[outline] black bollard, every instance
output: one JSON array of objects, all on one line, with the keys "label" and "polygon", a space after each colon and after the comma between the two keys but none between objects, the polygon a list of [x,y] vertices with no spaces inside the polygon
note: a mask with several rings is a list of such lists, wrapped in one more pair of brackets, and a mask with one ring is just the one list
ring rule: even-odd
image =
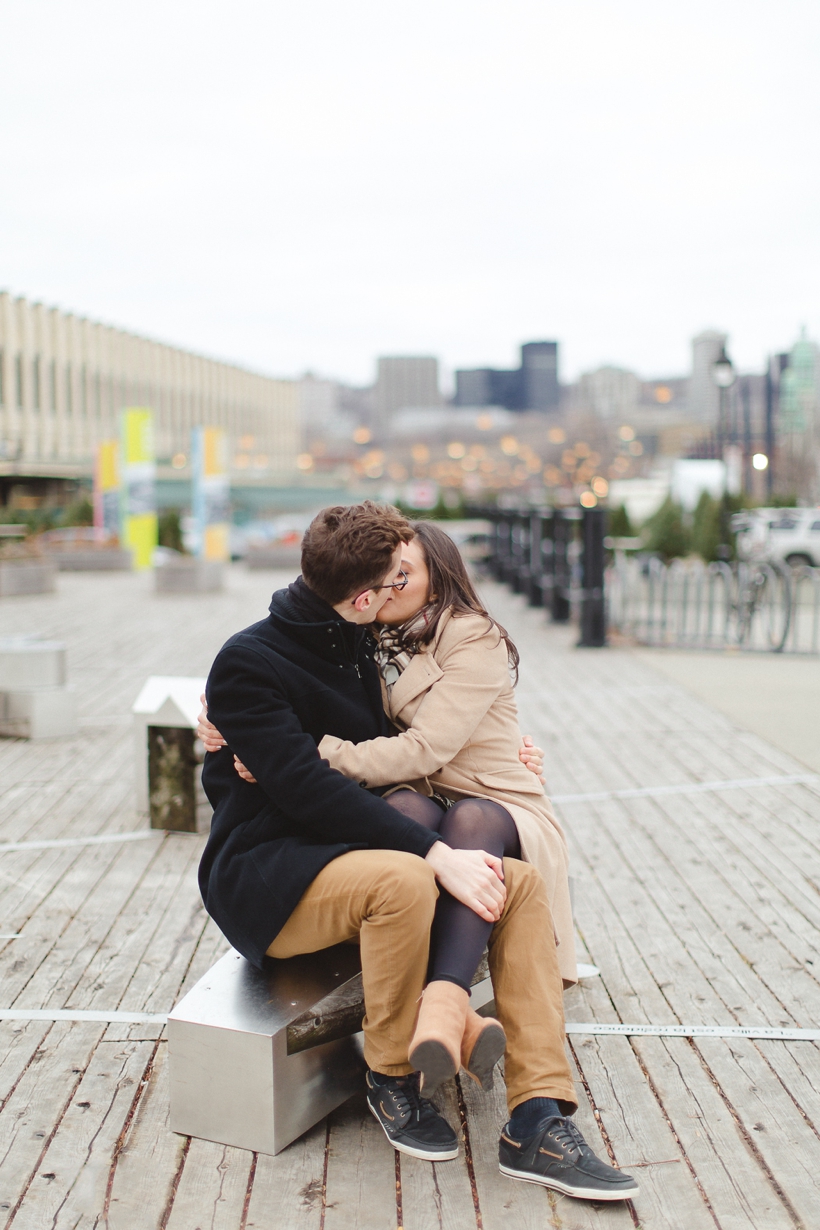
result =
[{"label": "black bollard", "polygon": [[604,545],[607,516],[606,509],[592,508],[583,510],[582,527],[582,594],[580,624],[581,628],[581,637],[578,643],[580,647],[602,647],[606,645],[606,622],[604,580],[605,552]]},{"label": "black bollard", "polygon": [[570,520],[564,510],[556,509],[553,520],[553,549],[551,559],[551,620],[556,623],[565,623],[570,620],[571,610],[570,593],[571,571],[569,557],[569,545],[572,528]]}]

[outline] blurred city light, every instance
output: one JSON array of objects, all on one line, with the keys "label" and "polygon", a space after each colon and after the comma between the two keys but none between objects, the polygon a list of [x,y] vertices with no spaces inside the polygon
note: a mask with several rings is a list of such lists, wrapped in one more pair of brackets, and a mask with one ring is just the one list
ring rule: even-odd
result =
[{"label": "blurred city light", "polygon": [[511,435],[506,435],[501,438],[500,443],[501,450],[505,455],[512,456],[517,454],[519,445],[516,437]]},{"label": "blurred city light", "polygon": [[297,456],[296,464],[300,471],[306,472],[312,469],[314,464],[314,460],[311,454],[307,453],[302,453]]},{"label": "blurred city light", "polygon": [[762,453],[755,453],[752,458],[752,464],[755,470],[763,471],[768,467],[769,459],[767,455]]},{"label": "blurred city light", "polygon": [[591,491],[583,491],[580,497],[580,502],[583,508],[594,508],[597,504],[597,496]]},{"label": "blurred city light", "polygon": [[451,441],[447,447],[447,453],[450,458],[455,459],[459,459],[464,457],[467,451],[465,445],[458,441]]},{"label": "blurred city light", "polygon": [[370,442],[372,438],[372,434],[369,428],[361,426],[354,430],[352,440],[357,444],[366,444]]},{"label": "blurred city light", "polygon": [[635,431],[630,425],[624,425],[619,428],[618,435],[622,441],[627,442],[634,440],[635,436]]}]

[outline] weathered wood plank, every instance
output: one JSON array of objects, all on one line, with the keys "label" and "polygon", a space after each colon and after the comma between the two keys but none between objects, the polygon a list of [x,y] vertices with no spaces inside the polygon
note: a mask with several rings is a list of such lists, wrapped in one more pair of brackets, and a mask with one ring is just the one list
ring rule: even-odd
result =
[{"label": "weathered wood plank", "polygon": [[257,1154],[251,1196],[247,1212],[246,1230],[290,1230],[297,1225],[303,1230],[320,1230],[324,1206],[323,1186],[327,1129],[323,1121],[275,1157]]},{"label": "weathered wood plank", "polygon": [[148,1081],[125,1136],[112,1160],[108,1209],[108,1230],[157,1230],[171,1203],[174,1185],[181,1170],[189,1139],[172,1133],[168,1125],[168,1093],[167,1044],[161,1041],[157,1047]]},{"label": "weathered wood plank", "polygon": [[732,1230],[792,1230],[794,1222],[772,1183],[749,1148],[742,1132],[719,1090],[706,1072],[695,1050],[686,1039],[635,1038],[632,1043],[652,1082],[653,1087],[721,1229]]},{"label": "weathered wood plank", "polygon": [[[403,1230],[447,1230],[457,1227],[461,1230],[471,1230],[477,1223],[465,1142],[462,1138],[459,1157],[447,1162],[433,1163],[403,1155],[399,1158],[402,1211]],[[462,1136],[456,1083],[449,1080],[436,1096],[435,1104],[457,1133]]]},{"label": "weathered wood plank", "polygon": [[104,1027],[98,1025],[57,1023],[52,1027],[4,1106],[1,1119],[3,1147],[0,1156],[0,1212],[14,1213],[23,1200],[40,1164],[41,1159],[60,1123],[90,1062]]},{"label": "weathered wood plank", "polygon": [[193,1139],[187,1152],[179,1183],[174,1195],[170,1216],[166,1224],[167,1230],[190,1230],[194,1225],[199,1230],[226,1230],[230,1227],[239,1227],[242,1219],[254,1157],[252,1153],[207,1141]]},{"label": "weathered wood plank", "polygon": [[39,1230],[46,1225],[55,1230],[93,1230],[104,1216],[111,1160],[127,1118],[140,1092],[141,1082],[153,1050],[151,1043],[124,1043],[97,1047],[49,1146],[40,1160],[14,1222],[21,1230]]},{"label": "weathered wood plank", "polygon": [[380,1127],[366,1107],[365,1097],[361,1095],[351,1099],[329,1117],[329,1135],[326,1184],[325,1230],[351,1230],[351,1222],[355,1221],[356,1230],[396,1230],[398,1223],[395,1154]]}]

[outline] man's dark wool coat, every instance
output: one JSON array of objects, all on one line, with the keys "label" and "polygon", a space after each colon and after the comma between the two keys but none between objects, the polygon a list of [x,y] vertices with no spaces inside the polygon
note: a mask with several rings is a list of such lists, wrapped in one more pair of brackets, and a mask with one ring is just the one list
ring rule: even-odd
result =
[{"label": "man's dark wool coat", "polygon": [[[203,785],[214,810],[211,831],[199,869],[199,885],[206,908],[232,945],[254,964],[261,967],[266,950],[293,911],[306,888],[328,862],[349,850],[368,847],[402,850],[424,857],[438,837],[321,760],[316,747],[326,733],[359,743],[389,732],[368,628],[345,621],[300,579],[273,595],[268,618],[233,636],[218,653],[206,685],[209,717],[229,745],[204,759]],[[243,782],[234,769],[233,753],[250,769],[258,784]]]}]

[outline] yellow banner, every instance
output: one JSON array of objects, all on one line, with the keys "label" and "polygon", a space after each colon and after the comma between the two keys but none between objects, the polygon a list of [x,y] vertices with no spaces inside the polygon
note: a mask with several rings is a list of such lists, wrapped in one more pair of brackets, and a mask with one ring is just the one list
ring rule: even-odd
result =
[{"label": "yellow banner", "polygon": [[155,464],[153,410],[146,408],[130,408],[123,411],[123,464],[126,467],[143,463]]},{"label": "yellow banner", "polygon": [[122,540],[124,545],[132,549],[135,569],[151,568],[153,552],[158,542],[155,486],[156,470],[154,439],[153,411],[147,408],[128,408],[122,412]]}]

